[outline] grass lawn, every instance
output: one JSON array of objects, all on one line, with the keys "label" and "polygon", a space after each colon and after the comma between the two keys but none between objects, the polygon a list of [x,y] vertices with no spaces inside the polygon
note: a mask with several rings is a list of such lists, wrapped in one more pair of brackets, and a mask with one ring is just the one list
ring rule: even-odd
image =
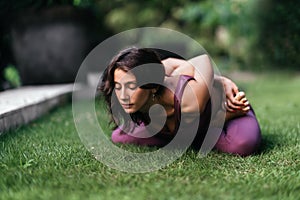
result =
[{"label": "grass lawn", "polygon": [[300,199],[300,76],[274,73],[266,75],[257,75],[255,79],[249,82],[240,81],[240,85],[245,91],[256,112],[261,126],[263,137],[263,143],[259,153],[245,158],[213,152],[203,158],[197,158],[197,152],[189,151],[180,158],[170,165],[158,171],[148,173],[134,174],[126,173],[111,169],[95,159],[82,143],[75,129],[72,114],[72,105],[67,105],[55,110],[48,115],[30,124],[12,131],[0,138],[0,199],[129,199],[244,199]]}]

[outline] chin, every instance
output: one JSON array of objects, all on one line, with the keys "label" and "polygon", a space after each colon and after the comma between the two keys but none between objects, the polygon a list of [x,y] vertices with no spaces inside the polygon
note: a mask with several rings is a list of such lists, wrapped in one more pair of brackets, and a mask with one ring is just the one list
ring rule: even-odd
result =
[{"label": "chin", "polygon": [[132,114],[136,112],[135,110],[131,109],[124,109],[125,112],[129,114]]}]

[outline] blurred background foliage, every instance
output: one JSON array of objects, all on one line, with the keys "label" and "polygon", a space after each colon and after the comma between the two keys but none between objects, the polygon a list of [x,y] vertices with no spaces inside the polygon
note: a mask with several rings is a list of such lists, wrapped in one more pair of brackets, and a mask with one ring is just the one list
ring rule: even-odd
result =
[{"label": "blurred background foliage", "polygon": [[131,28],[143,26],[156,26],[170,28],[179,31],[188,35],[199,42],[208,52],[214,59],[219,60],[230,69],[246,69],[257,70],[274,68],[281,69],[300,69],[300,60],[296,53],[299,52],[300,42],[299,38],[300,30],[300,18],[299,1],[293,0],[289,1],[267,0],[216,0],[212,1],[206,0],[199,1],[191,0],[169,0],[163,1],[159,0],[147,1],[132,0],[130,1],[119,1],[109,5],[104,3],[104,1],[96,1],[106,14],[105,19],[105,23],[115,32],[119,32]]},{"label": "blurred background foliage", "polygon": [[111,35],[130,29],[139,27],[152,26],[170,28],[181,32],[191,37],[199,42],[208,52],[214,60],[222,62],[223,65],[229,69],[242,69],[252,70],[275,69],[285,69],[300,70],[300,59],[298,55],[300,44],[299,36],[300,30],[300,12],[299,8],[300,4],[298,0],[281,1],[277,0],[168,0],[151,0],[147,1],[133,0],[116,0],[112,1],[100,0],[33,0],[5,1],[2,0],[0,4],[1,10],[0,18],[5,18],[8,23],[14,14],[22,10],[29,8],[39,9],[56,5],[72,5],[76,7],[90,8],[97,16],[100,23],[104,30],[110,30]]}]

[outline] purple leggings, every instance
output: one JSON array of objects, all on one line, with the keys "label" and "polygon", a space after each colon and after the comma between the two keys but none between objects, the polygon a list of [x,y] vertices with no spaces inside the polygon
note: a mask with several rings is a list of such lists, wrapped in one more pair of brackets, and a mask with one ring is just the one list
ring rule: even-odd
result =
[{"label": "purple leggings", "polygon": [[[237,155],[246,156],[253,154],[259,147],[261,140],[261,133],[259,125],[252,108],[245,116],[240,117],[227,121],[224,126],[221,134],[217,142],[214,147],[218,151]],[[160,147],[166,145],[169,141],[168,139],[159,137],[153,136],[146,138],[140,138],[132,136],[132,135],[139,134],[147,135],[146,129],[142,126],[137,126],[131,135],[125,133],[119,128],[115,129],[112,133],[112,141],[115,143],[131,144],[151,146],[156,146]]]}]

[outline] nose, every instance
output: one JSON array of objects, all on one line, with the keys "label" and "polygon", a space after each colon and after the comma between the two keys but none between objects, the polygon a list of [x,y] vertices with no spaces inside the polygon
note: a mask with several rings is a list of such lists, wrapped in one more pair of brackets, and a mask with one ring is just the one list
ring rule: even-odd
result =
[{"label": "nose", "polygon": [[122,87],[120,94],[120,99],[123,101],[128,101],[129,99],[129,95],[127,90],[126,87]]}]

